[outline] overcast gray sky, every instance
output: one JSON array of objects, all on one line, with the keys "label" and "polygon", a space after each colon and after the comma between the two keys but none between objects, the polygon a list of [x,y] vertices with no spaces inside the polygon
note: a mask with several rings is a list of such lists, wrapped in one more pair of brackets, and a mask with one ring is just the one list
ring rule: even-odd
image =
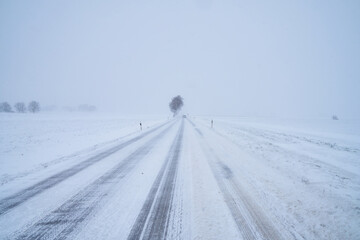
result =
[{"label": "overcast gray sky", "polygon": [[96,105],[100,109],[106,111],[112,110],[128,114],[156,114],[169,112],[168,104],[172,97],[180,93],[185,99],[186,113],[199,114],[265,116],[302,116],[327,117],[333,114],[346,117],[360,117],[360,1],[331,1],[250,1],[232,0],[210,1],[206,0],[182,1],[88,1],[63,0],[59,1],[12,1],[0,0],[0,101],[8,101],[13,104],[17,101],[39,100],[42,105],[55,104],[59,106],[87,103]]}]

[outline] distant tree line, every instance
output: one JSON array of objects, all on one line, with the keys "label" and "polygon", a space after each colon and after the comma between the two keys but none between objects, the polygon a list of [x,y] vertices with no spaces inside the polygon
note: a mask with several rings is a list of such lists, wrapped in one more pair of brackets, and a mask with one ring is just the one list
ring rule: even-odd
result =
[{"label": "distant tree line", "polygon": [[72,112],[93,112],[97,110],[96,106],[88,104],[81,104],[76,107],[74,106],[66,106],[62,108],[62,110]]},{"label": "distant tree line", "polygon": [[[18,102],[14,104],[14,108],[16,112],[21,113],[29,112],[34,113],[39,112],[40,110],[40,106],[39,102],[35,101],[30,101],[26,107],[26,104],[23,102]],[[4,102],[0,103],[0,112],[14,112],[11,105],[7,102]]]},{"label": "distant tree line", "polygon": [[82,104],[78,106],[78,111],[85,112],[91,112],[96,111],[96,107],[92,105],[86,104]]},{"label": "distant tree line", "polygon": [[[13,105],[13,107],[7,102],[1,102],[0,105],[0,112],[4,112],[11,113],[15,112],[22,113],[28,112],[35,113],[41,111],[39,102],[35,101],[32,101],[27,104],[23,102],[18,102]],[[88,104],[80,104],[80,105],[76,107],[66,106],[68,107],[63,107],[62,110],[67,111],[74,112],[72,111],[85,112],[93,112],[97,110],[96,106]],[[56,105],[52,105],[50,106],[46,106],[41,109],[44,111],[52,111],[57,110],[57,106]]]}]

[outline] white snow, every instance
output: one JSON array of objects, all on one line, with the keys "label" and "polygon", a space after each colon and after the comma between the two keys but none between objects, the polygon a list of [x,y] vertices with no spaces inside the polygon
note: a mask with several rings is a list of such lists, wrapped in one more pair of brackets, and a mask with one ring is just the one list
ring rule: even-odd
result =
[{"label": "white snow", "polygon": [[23,175],[36,168],[46,168],[50,164],[59,162],[88,152],[96,149],[105,147],[122,137],[132,133],[140,132],[139,123],[142,122],[144,130],[168,119],[166,116],[124,116],[111,114],[87,113],[77,113],[48,113],[28,114],[0,113],[0,184],[6,182],[19,175]]},{"label": "white snow", "polygon": [[[188,117],[196,126],[186,120],[170,215],[168,239],[242,239],[242,232],[238,230],[235,210],[245,220],[249,230],[253,232],[256,239],[264,239],[260,223],[280,234],[283,239],[360,239],[360,120],[302,119],[252,118],[230,117]],[[57,173],[136,136],[168,120],[167,116],[121,116],[93,114],[0,114],[0,200]],[[126,239],[166,158],[180,126],[178,120],[154,145],[145,156],[116,182],[105,195],[100,205],[69,237],[73,239]],[[24,202],[10,211],[0,216],[0,239],[12,238],[60,206],[150,141],[159,133],[165,129],[167,125],[94,164]],[[143,131],[138,130],[140,120],[144,127]],[[214,119],[214,128],[210,127],[210,120]]]},{"label": "white snow", "polygon": [[263,207],[277,225],[283,225],[283,232],[288,231],[297,238],[312,239],[360,239],[360,119],[335,121],[326,119],[267,119],[235,118],[214,118],[214,129],[210,128],[211,118],[204,117],[196,118],[203,131],[209,134],[205,137],[218,149],[241,181],[249,194],[251,194],[258,204]]}]

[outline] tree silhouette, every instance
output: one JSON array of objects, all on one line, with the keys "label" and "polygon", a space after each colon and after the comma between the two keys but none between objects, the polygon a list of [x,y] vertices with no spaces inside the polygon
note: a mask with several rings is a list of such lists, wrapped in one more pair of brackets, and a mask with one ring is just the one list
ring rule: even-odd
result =
[{"label": "tree silhouette", "polygon": [[26,111],[26,107],[25,103],[21,102],[19,102],[14,105],[14,106],[17,112],[22,113],[24,113]]},{"label": "tree silhouette", "polygon": [[169,106],[172,113],[173,111],[173,116],[176,116],[178,112],[179,112],[183,105],[183,98],[179,95],[175,97],[174,97],[170,103]]},{"label": "tree silhouette", "polygon": [[3,102],[1,103],[0,104],[0,112],[12,112],[12,110],[11,105],[7,102]]},{"label": "tree silhouette", "polygon": [[34,113],[40,111],[40,104],[36,101],[31,101],[28,106],[28,111]]}]

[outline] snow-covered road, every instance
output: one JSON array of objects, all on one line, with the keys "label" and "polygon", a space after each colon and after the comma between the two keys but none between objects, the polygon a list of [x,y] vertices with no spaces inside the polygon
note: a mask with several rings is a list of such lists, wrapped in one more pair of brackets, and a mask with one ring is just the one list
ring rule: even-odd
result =
[{"label": "snow-covered road", "polygon": [[360,149],[355,140],[334,143],[323,138],[286,131],[235,124],[227,121],[216,121],[215,128],[211,128],[207,119],[179,118],[151,126],[142,132],[126,135],[110,145],[106,145],[96,151],[81,155],[70,160],[52,164],[46,169],[39,169],[25,175],[18,175],[10,181],[3,182],[0,188],[0,239],[284,239],[360,239],[360,167]]}]

